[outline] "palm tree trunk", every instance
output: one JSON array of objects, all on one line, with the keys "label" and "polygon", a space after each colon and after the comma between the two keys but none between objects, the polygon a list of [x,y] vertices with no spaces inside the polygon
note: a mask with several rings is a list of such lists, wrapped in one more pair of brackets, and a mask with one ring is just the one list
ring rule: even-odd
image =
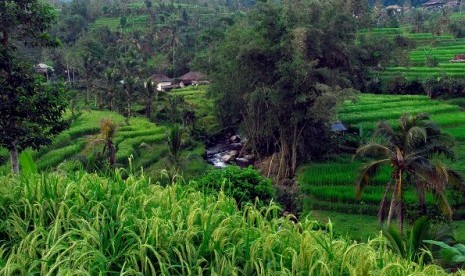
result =
[{"label": "palm tree trunk", "polygon": [[19,166],[19,156],[18,149],[16,145],[16,142],[12,142],[12,148],[10,151],[10,157],[12,168],[13,175],[14,174],[19,174],[20,171]]},{"label": "palm tree trunk", "polygon": [[388,217],[388,226],[391,224],[393,216],[394,216],[394,212],[397,212],[397,217],[399,225],[402,225],[402,222],[403,218],[401,213],[402,211],[402,207],[401,203],[402,199],[402,169],[400,169],[395,171],[396,178],[396,182],[392,196],[389,212]]},{"label": "palm tree trunk", "polygon": [[108,142],[109,154],[109,162],[111,167],[113,167],[115,163],[115,152],[113,142],[109,141],[111,142]]}]

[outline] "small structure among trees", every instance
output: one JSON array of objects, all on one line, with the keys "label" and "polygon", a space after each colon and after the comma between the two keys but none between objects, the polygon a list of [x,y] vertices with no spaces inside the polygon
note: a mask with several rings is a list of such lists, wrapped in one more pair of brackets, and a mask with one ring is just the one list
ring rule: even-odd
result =
[{"label": "small structure among trees", "polygon": [[167,91],[172,89],[174,80],[161,73],[156,73],[158,74],[154,74],[150,77],[157,88],[157,91]]},{"label": "small structure among trees", "polygon": [[430,0],[422,4],[423,9],[426,10],[433,11],[442,9],[445,7],[455,7],[459,5],[459,1],[455,0]]},{"label": "small structure among trees", "polygon": [[207,76],[202,73],[198,72],[194,72],[192,71],[184,75],[179,78],[179,83],[180,87],[184,87],[189,85],[193,85],[196,86],[200,84],[207,84],[210,82],[207,80]]},{"label": "small structure among trees", "polygon": [[449,61],[451,62],[465,62],[465,54],[456,54],[454,58]]}]

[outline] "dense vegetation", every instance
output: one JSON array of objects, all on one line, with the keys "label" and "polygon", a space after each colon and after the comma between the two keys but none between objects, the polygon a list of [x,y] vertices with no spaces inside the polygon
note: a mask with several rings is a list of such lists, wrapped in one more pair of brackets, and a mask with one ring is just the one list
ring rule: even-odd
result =
[{"label": "dense vegetation", "polygon": [[250,204],[239,210],[235,202],[221,192],[216,196],[206,195],[189,187],[174,183],[164,188],[150,182],[148,178],[131,176],[123,181],[118,170],[114,175],[103,178],[85,173],[36,175],[28,179],[8,176],[1,177],[0,210],[1,223],[0,232],[3,242],[0,252],[0,271],[4,275],[38,273],[65,274],[69,273],[98,274],[141,273],[146,274],[185,275],[201,273],[216,274],[268,275],[273,273],[330,275],[337,274],[358,275],[362,274],[395,275],[417,274],[426,275],[446,275],[445,271],[436,265],[423,266],[404,260],[389,250],[385,238],[379,237],[365,243],[356,243],[334,235],[331,225],[322,228],[315,220],[303,219],[295,225],[289,218],[277,216],[279,208],[274,204],[258,209]]},{"label": "dense vegetation", "polygon": [[[175,2],[122,0],[88,0],[48,1],[9,0],[0,2],[0,270],[2,274],[214,274],[431,275],[460,274],[465,264],[464,192],[465,86],[463,69],[465,26],[460,6],[437,4],[419,9],[424,1],[312,0],[280,1],[229,0],[223,1],[188,0]],[[212,154],[227,168],[215,169],[205,162]],[[239,164],[253,164],[255,168],[234,167],[234,159]],[[334,224],[313,221],[330,219]]]}]

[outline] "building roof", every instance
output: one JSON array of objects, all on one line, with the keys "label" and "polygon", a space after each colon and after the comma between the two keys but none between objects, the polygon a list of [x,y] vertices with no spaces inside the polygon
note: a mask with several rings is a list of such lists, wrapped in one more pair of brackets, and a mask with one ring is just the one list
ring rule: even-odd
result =
[{"label": "building roof", "polygon": [[44,73],[52,71],[54,71],[53,67],[47,65],[43,63],[40,63],[36,65],[35,64],[34,68],[36,71],[36,72],[40,73]]},{"label": "building roof", "polygon": [[150,78],[156,83],[165,82],[171,82],[174,80],[170,78],[165,75],[160,73],[155,73],[157,74],[153,74]]},{"label": "building roof", "polygon": [[331,130],[332,132],[336,132],[347,131],[347,129],[345,125],[340,121],[338,121],[336,122],[331,125]]},{"label": "building roof", "polygon": [[199,81],[206,80],[207,76],[202,73],[198,72],[194,72],[192,71],[184,75],[179,78],[180,81]]},{"label": "building roof", "polygon": [[422,4],[422,6],[427,6],[440,5],[445,3],[445,1],[439,0],[430,0]]},{"label": "building roof", "polygon": [[388,10],[399,10],[403,9],[401,6],[397,5],[388,5],[390,6],[386,6],[385,9]]}]

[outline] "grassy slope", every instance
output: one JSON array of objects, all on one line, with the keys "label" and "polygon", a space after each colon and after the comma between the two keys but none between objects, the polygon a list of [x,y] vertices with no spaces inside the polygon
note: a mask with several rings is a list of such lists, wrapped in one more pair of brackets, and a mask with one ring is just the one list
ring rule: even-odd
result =
[{"label": "grassy slope", "polygon": [[74,174],[55,174],[37,175],[24,179],[0,176],[0,235],[4,241],[0,250],[0,275],[13,275],[47,274],[54,275],[76,274],[89,275],[103,274],[146,275],[189,275],[193,274],[232,275],[447,275],[443,269],[435,265],[423,266],[405,260],[389,251],[385,238],[379,237],[366,243],[358,243],[333,235],[332,226],[327,230],[318,230],[314,221],[306,219],[296,224],[286,218],[278,217],[276,205],[260,211],[251,206],[242,211],[237,209],[235,202],[221,193],[217,196],[206,196],[200,192],[178,184],[165,187],[151,183],[147,178],[130,176],[124,181],[118,174],[104,178],[79,172]]},{"label": "grassy slope", "polygon": [[[389,176],[389,168],[385,168],[375,180],[372,187],[368,188],[361,202],[355,200],[355,189],[353,185],[360,162],[351,160],[351,156],[347,156],[334,161],[323,164],[311,164],[303,168],[299,177],[299,182],[304,195],[304,205],[305,213],[316,208],[327,210],[343,211],[354,214],[361,213],[376,215],[383,191],[383,187]],[[457,159],[451,166],[460,171],[465,172],[465,142],[463,138],[465,134],[465,117],[460,106],[464,103],[457,100],[446,102],[431,100],[424,96],[371,95],[363,94],[356,103],[346,102],[339,115],[344,122],[357,126],[363,126],[365,131],[373,127],[378,120],[388,120],[395,124],[396,120],[402,112],[420,112],[427,111],[433,114],[432,119],[440,125],[444,131],[457,139],[456,149]],[[366,237],[364,232],[368,232],[372,235],[376,233],[370,223],[360,223],[359,230],[349,231],[353,238]],[[412,203],[416,202],[415,191],[407,191],[406,201]],[[337,219],[347,216],[333,211],[330,216],[343,225],[345,221]],[[459,237],[465,238],[465,229],[461,228],[458,232]],[[368,217],[367,221],[376,221],[374,217]],[[428,200],[432,205],[433,199],[429,196]],[[361,214],[358,219],[365,220]],[[348,225],[348,230],[354,226]],[[365,229],[364,225],[368,225]]]},{"label": "grassy slope", "polygon": [[[99,132],[100,120],[110,118],[118,125],[115,138],[116,152],[116,160],[119,165],[127,167],[129,157],[133,157],[132,165],[136,170],[143,168],[151,177],[159,178],[162,170],[168,167],[165,159],[169,154],[165,136],[170,124],[155,124],[142,117],[131,117],[127,126],[124,117],[114,112],[90,110],[92,111],[83,111],[82,115],[66,130],[55,137],[51,145],[33,153],[33,157],[37,164],[39,170],[53,169],[59,166],[66,168],[73,165],[75,160],[83,160],[93,152],[88,148],[89,140]],[[206,120],[211,128],[215,126],[214,119],[207,111],[211,112],[210,104],[205,95],[205,87],[194,88],[190,87],[173,91],[173,93],[185,97],[186,101],[193,105],[197,111],[197,116],[201,121]],[[202,143],[194,141],[190,141],[183,151],[183,172],[187,178],[202,173],[208,168],[202,157],[205,148]],[[8,152],[0,147],[0,162],[8,159]],[[8,172],[9,168],[7,164],[0,167],[0,174]]]},{"label": "grassy slope", "polygon": [[[434,76],[441,76],[445,75],[453,77],[461,77],[465,76],[465,63],[451,63],[450,61],[456,54],[465,54],[465,39],[461,38],[455,38],[450,35],[435,36],[430,33],[420,33],[414,34],[408,33],[408,29],[404,28],[374,28],[374,29],[362,31],[361,34],[375,36],[391,37],[393,38],[397,35],[401,35],[410,38],[416,43],[416,48],[410,52],[409,57],[408,67],[402,67],[396,66],[388,67],[383,71],[374,73],[382,79],[388,79],[393,76],[401,74],[410,79],[425,79]],[[435,59],[439,62],[438,67],[426,67],[425,62],[428,56]]]}]

